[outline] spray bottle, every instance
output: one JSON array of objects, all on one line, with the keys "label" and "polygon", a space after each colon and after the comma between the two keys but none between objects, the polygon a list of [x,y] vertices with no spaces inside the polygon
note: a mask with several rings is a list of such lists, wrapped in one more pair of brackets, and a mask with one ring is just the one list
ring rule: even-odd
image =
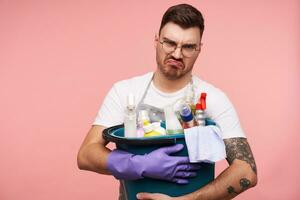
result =
[{"label": "spray bottle", "polygon": [[201,95],[197,104],[196,105],[195,115],[195,119],[197,126],[205,126],[205,111],[204,111],[206,108],[206,98],[207,94],[205,93],[201,93]]},{"label": "spray bottle", "polygon": [[125,137],[136,137],[137,135],[137,129],[136,116],[135,99],[133,94],[129,94],[127,97],[127,104],[124,119],[124,131]]}]

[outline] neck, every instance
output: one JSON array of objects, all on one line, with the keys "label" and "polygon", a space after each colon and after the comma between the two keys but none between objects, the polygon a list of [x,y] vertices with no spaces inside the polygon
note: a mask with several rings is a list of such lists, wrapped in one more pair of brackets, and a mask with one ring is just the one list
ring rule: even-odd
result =
[{"label": "neck", "polygon": [[158,89],[163,92],[170,93],[175,92],[183,88],[190,82],[191,78],[191,73],[189,73],[178,79],[172,80],[168,79],[158,70],[156,70],[156,71],[153,78],[153,83],[157,89],[158,87]]}]

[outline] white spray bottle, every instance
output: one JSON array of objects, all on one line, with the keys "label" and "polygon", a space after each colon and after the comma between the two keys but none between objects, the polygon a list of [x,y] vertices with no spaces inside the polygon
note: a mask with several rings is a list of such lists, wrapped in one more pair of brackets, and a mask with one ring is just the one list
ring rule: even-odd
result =
[{"label": "white spray bottle", "polygon": [[197,126],[205,126],[205,122],[206,114],[205,116],[206,102],[206,98],[207,94],[205,93],[201,93],[201,95],[197,104],[196,103],[195,119]]},{"label": "white spray bottle", "polygon": [[124,133],[125,137],[129,137],[127,138],[133,137],[137,137],[137,129],[136,116],[135,99],[134,95],[133,94],[129,94],[127,97],[127,104],[125,112],[124,121]]}]

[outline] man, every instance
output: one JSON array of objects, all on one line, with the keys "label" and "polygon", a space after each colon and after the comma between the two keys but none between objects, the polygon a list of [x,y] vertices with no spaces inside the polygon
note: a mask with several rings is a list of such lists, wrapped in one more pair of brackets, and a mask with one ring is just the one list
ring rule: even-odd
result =
[{"label": "man", "polygon": [[[181,4],[169,8],[164,15],[160,26],[159,33],[155,38],[157,69],[154,73],[150,73],[127,80],[121,81],[115,84],[107,95],[92,127],[88,133],[78,153],[78,165],[80,169],[88,170],[103,174],[113,174],[116,178],[133,180],[145,177],[155,178],[175,182],[179,184],[187,184],[189,177],[195,176],[196,165],[189,164],[186,157],[177,157],[168,155],[183,149],[177,145],[156,150],[145,156],[137,156],[117,150],[111,151],[106,147],[107,143],[101,136],[102,131],[107,127],[123,123],[123,115],[126,105],[126,94],[133,93],[136,97],[139,106],[158,111],[171,103],[175,103],[179,99],[183,98],[191,83],[194,87],[195,94],[199,96],[204,90],[207,94],[207,115],[214,120],[221,130],[221,134],[226,147],[227,160],[230,165],[215,180],[195,192],[173,199],[231,199],[242,192],[256,185],[257,181],[256,165],[249,145],[241,127],[234,108],[224,93],[210,84],[191,74],[193,66],[201,50],[201,40],[204,29],[204,21],[201,13],[191,5]],[[174,198],[163,194],[139,193],[137,199],[154,199],[161,200]],[[158,167],[158,173],[146,168],[148,163],[168,163],[168,168]]]}]

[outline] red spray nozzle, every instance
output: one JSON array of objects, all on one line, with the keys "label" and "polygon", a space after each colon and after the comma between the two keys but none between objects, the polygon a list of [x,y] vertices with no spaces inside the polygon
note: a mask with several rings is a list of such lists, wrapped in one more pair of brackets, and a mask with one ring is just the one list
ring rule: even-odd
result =
[{"label": "red spray nozzle", "polygon": [[197,103],[195,107],[195,110],[203,110],[201,104],[199,103]]},{"label": "red spray nozzle", "polygon": [[207,93],[201,93],[200,99],[201,107],[202,105],[202,110],[205,110],[206,108],[206,99]]},{"label": "red spray nozzle", "polygon": [[199,100],[199,101],[196,105],[196,110],[205,110],[206,108],[206,99],[207,93],[201,93]]}]

